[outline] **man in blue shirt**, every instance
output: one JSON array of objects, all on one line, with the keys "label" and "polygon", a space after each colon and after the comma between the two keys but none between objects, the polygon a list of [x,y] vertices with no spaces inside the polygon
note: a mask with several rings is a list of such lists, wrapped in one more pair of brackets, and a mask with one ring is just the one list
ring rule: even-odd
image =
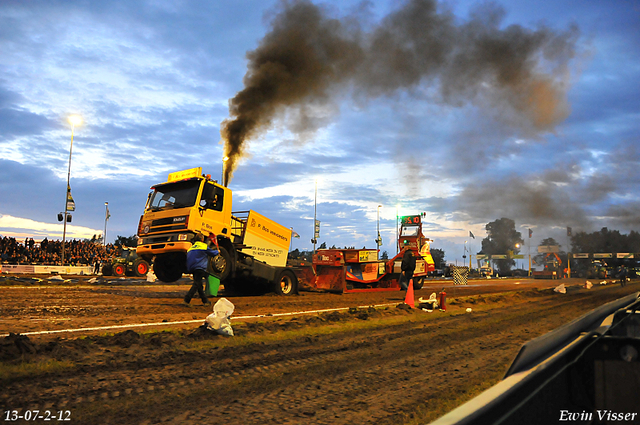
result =
[{"label": "man in blue shirt", "polygon": [[190,307],[190,301],[197,291],[204,305],[212,305],[206,296],[203,289],[203,280],[207,275],[208,256],[215,256],[219,254],[218,250],[209,248],[205,241],[204,235],[197,233],[192,246],[187,252],[187,273],[191,273],[193,277],[193,284],[184,299],[184,304]]}]

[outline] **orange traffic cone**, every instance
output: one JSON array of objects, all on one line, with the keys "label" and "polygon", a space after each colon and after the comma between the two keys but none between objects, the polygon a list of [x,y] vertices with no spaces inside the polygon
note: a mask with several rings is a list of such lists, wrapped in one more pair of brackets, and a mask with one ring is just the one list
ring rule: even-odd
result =
[{"label": "orange traffic cone", "polygon": [[408,283],[408,287],[404,303],[408,305],[412,308],[415,308],[414,295],[413,282],[412,278]]}]

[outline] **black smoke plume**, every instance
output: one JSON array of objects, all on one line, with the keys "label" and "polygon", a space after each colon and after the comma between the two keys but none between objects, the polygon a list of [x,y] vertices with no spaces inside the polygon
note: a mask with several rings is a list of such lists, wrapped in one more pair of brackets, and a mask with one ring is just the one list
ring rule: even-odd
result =
[{"label": "black smoke plume", "polygon": [[437,88],[437,101],[455,105],[468,103],[505,109],[512,118],[512,124],[528,132],[549,131],[567,117],[569,110],[566,97],[567,83],[567,64],[574,57],[577,28],[572,28],[564,32],[556,32],[544,27],[532,30],[516,25],[501,27],[504,11],[496,6],[485,6],[476,10],[467,22],[460,22],[440,4],[433,0],[409,0],[372,27],[352,16],[340,19],[331,17],[327,9],[304,0],[282,2],[271,23],[271,29],[255,50],[247,53],[249,64],[244,80],[245,88],[229,101],[230,118],[222,123],[221,134],[229,160],[225,164],[225,183],[229,182],[248,141],[268,129],[279,115],[288,111],[295,111],[296,123],[289,128],[295,133],[313,131],[323,122],[313,114],[313,105],[330,105],[341,93],[350,93],[360,98],[373,98],[426,85]]}]

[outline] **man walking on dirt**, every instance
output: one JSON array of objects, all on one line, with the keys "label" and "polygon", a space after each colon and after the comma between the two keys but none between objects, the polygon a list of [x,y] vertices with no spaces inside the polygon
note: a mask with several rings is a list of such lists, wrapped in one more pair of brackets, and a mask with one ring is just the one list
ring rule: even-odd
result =
[{"label": "man walking on dirt", "polygon": [[207,275],[207,271],[208,257],[218,255],[220,251],[209,248],[205,241],[204,235],[198,233],[195,235],[193,245],[187,252],[187,272],[192,274],[193,278],[193,284],[184,299],[184,304],[190,307],[190,302],[197,291],[204,305],[211,305],[211,303],[205,295],[203,288],[203,280]]},{"label": "man walking on dirt", "polygon": [[618,276],[620,279],[621,286],[623,286],[623,288],[626,284],[627,276],[627,271],[624,265],[621,265],[618,270]]},{"label": "man walking on dirt", "polygon": [[416,265],[416,260],[412,252],[409,248],[409,242],[405,240],[404,245],[404,250],[405,250],[401,264],[401,275],[399,280],[399,284],[403,290],[407,290],[408,286],[411,282]]}]

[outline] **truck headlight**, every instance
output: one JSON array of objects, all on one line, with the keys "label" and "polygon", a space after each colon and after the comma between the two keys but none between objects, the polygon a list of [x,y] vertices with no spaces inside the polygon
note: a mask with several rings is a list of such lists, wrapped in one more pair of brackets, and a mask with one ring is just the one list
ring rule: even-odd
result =
[{"label": "truck headlight", "polygon": [[188,235],[186,234],[179,234],[178,236],[178,240],[181,241],[186,241],[188,239]]}]

